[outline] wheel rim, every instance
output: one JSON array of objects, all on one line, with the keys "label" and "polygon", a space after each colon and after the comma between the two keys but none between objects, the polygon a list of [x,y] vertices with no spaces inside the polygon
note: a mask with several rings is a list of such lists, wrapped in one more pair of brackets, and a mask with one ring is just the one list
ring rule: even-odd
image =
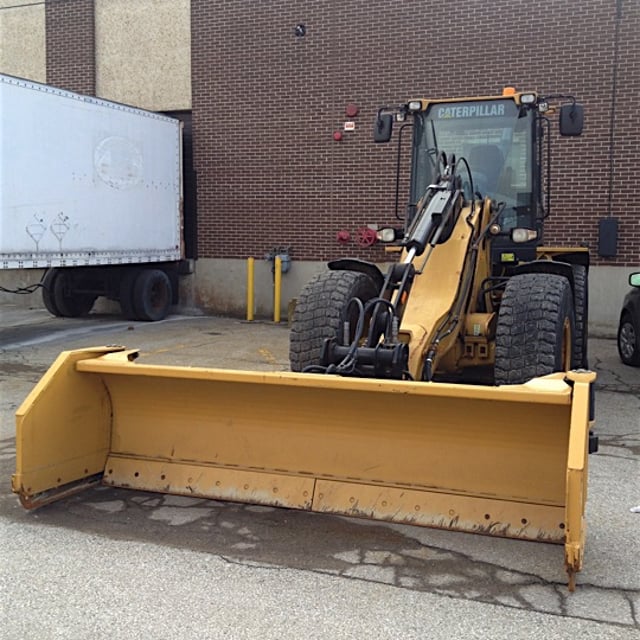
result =
[{"label": "wheel rim", "polygon": [[633,325],[629,322],[625,322],[620,326],[619,337],[619,343],[620,351],[625,359],[631,359],[634,354],[636,342],[636,337]]},{"label": "wheel rim", "polygon": [[155,310],[163,309],[166,305],[168,300],[168,292],[163,282],[157,282],[152,285],[150,296],[151,307]]}]

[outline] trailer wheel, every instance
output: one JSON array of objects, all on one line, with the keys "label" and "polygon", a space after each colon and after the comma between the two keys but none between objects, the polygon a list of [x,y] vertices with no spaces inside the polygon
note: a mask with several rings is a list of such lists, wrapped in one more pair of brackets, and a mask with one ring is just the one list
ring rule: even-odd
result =
[{"label": "trailer wheel", "polygon": [[587,268],[582,265],[573,265],[574,291],[575,327],[574,352],[574,363],[576,367],[588,369],[588,283]]},{"label": "trailer wheel", "polygon": [[521,384],[535,377],[569,369],[574,366],[574,349],[575,317],[570,282],[562,276],[538,273],[516,275],[508,281],[501,303],[496,330],[495,370],[494,375],[496,385]]},{"label": "trailer wheel", "polygon": [[126,271],[120,282],[119,293],[119,301],[123,318],[130,320],[137,320],[138,318],[134,305],[134,289],[135,281],[140,273],[140,271],[136,269],[131,269]]},{"label": "trailer wheel", "polygon": [[91,310],[98,295],[92,294],[85,294],[74,291],[73,286],[73,277],[65,270],[59,269],[53,280],[53,303],[58,310],[58,315],[65,317],[77,317],[87,315]]},{"label": "trailer wheel", "polygon": [[170,280],[166,273],[159,269],[145,269],[140,271],[135,280],[133,291],[133,308],[138,319],[146,321],[158,321],[163,319],[167,316],[172,300],[172,290]]},{"label": "trailer wheel", "polygon": [[298,298],[292,321],[290,336],[290,365],[292,371],[301,371],[311,365],[319,365],[321,350],[325,339],[331,337],[341,338],[348,311],[352,334],[357,320],[357,311],[354,305],[349,306],[349,301],[356,296],[365,302],[378,294],[376,286],[371,278],[364,273],[349,271],[329,271],[318,274],[304,287]]},{"label": "trailer wheel", "polygon": [[53,293],[53,288],[54,282],[58,274],[58,270],[54,268],[48,268],[41,283],[42,289],[42,297],[45,308],[54,316],[60,316],[61,314],[57,306],[55,305]]}]

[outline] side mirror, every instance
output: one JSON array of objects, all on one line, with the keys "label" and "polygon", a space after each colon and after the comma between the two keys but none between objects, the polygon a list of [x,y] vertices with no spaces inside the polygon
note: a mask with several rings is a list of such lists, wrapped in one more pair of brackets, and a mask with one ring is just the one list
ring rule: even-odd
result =
[{"label": "side mirror", "polygon": [[584,119],[584,107],[580,104],[575,103],[562,105],[560,109],[559,121],[560,133],[563,136],[578,136],[582,134]]},{"label": "side mirror", "polygon": [[391,138],[393,122],[393,116],[390,114],[378,114],[375,122],[373,136],[374,143],[388,143]]},{"label": "side mirror", "polygon": [[636,272],[629,275],[629,284],[634,287],[640,287],[640,272]]}]

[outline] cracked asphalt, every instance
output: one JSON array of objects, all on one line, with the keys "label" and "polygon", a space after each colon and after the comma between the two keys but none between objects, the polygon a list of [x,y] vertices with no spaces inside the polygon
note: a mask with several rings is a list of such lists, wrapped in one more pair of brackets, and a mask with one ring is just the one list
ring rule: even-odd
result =
[{"label": "cracked asphalt", "polygon": [[601,451],[590,458],[586,556],[575,593],[567,592],[562,547],[289,510],[98,487],[32,512],[25,512],[10,491],[10,476],[15,466],[14,412],[60,350],[107,344],[141,348],[141,362],[262,370],[287,370],[287,326],[206,316],[175,316],[156,324],[123,321],[115,315],[95,314],[86,319],[54,319],[41,309],[25,310],[2,303],[0,311],[0,637],[6,640],[40,638],[187,638],[555,638],[640,639],[640,514],[630,510],[640,504],[640,370],[620,365],[613,340],[594,339],[589,342],[591,366],[597,371],[596,414]]}]

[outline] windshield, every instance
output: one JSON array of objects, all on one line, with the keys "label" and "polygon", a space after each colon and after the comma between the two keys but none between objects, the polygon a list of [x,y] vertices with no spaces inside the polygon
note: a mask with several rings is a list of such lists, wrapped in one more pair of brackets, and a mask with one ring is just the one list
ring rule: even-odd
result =
[{"label": "windshield", "polygon": [[[513,227],[523,223],[522,216],[530,220],[532,208],[532,112],[528,110],[521,111],[512,99],[447,103],[434,103],[423,113],[417,114],[415,124],[414,171],[411,193],[412,202],[416,203],[421,198],[428,186],[436,181],[439,172],[438,157],[443,152],[448,156],[454,154],[457,160],[464,156],[470,166],[474,192],[480,192],[483,197],[488,196],[506,205],[503,215],[503,227]],[[462,178],[466,197],[471,198],[471,184],[464,163],[459,163],[458,172]]]}]

